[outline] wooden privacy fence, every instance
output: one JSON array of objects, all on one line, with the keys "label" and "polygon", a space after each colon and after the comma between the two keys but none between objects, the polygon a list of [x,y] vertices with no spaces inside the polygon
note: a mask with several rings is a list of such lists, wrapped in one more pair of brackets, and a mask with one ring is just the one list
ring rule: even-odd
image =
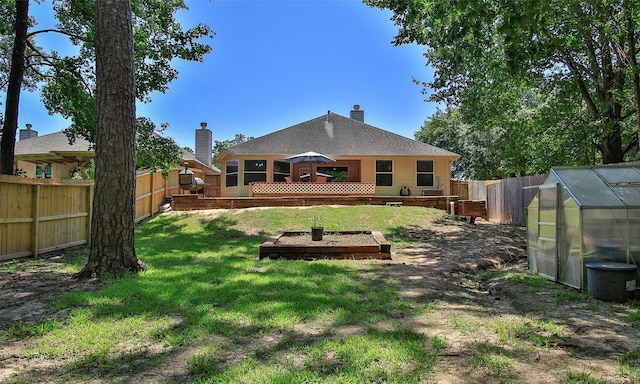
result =
[{"label": "wooden privacy fence", "polygon": [[450,187],[451,195],[458,196],[458,199],[469,200],[469,185],[470,181],[464,181],[450,180]]},{"label": "wooden privacy fence", "polygon": [[[35,179],[0,175],[0,260],[31,256],[88,243],[90,238],[91,213],[93,197],[93,181],[65,179]],[[161,172],[138,172],[136,180],[136,198],[135,215],[136,223],[156,213],[170,195],[184,192],[179,189],[178,176],[179,168],[171,171],[168,181],[164,179]],[[204,192],[213,196],[220,191],[218,186],[207,185]],[[208,180],[196,169],[192,169],[197,176]]]},{"label": "wooden privacy fence", "polygon": [[452,181],[451,186],[452,194],[459,196],[460,200],[486,201],[488,220],[504,224],[509,224],[522,226],[526,225],[526,206],[537,191],[537,186],[544,181],[547,175],[536,175],[498,180],[476,181]]},{"label": "wooden privacy fence", "polygon": [[535,175],[522,177],[505,179],[487,186],[487,203],[489,220],[505,224],[510,224],[522,226],[526,226],[526,207],[537,190],[536,186],[540,185],[546,177],[546,175]]},{"label": "wooden privacy fence", "polygon": [[55,179],[29,179],[2,175],[0,181],[0,260],[29,256],[36,256],[41,253],[88,243],[90,231],[90,221],[93,191],[93,182]]},{"label": "wooden privacy fence", "polygon": [[166,183],[162,176],[161,172],[148,172],[143,174],[138,174],[136,178],[136,194],[135,217],[136,222],[140,221],[150,216],[157,211],[160,206],[166,202]]}]

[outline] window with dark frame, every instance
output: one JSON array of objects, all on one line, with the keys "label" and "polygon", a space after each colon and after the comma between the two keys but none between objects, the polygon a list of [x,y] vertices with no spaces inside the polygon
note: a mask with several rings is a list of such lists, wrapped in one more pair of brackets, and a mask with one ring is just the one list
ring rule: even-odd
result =
[{"label": "window with dark frame", "polygon": [[432,160],[417,160],[417,186],[434,187],[434,173],[433,169],[434,169]]},{"label": "window with dark frame", "polygon": [[234,160],[226,162],[225,167],[225,187],[234,187],[238,186],[238,180],[239,160]]},{"label": "window with dark frame", "polygon": [[252,182],[266,182],[267,178],[267,172],[266,160],[244,160],[244,172],[243,176],[245,186],[250,184]]},{"label": "window with dark frame", "polygon": [[285,161],[273,160],[273,182],[286,182],[286,177],[290,177],[290,163]]},{"label": "window with dark frame", "polygon": [[393,186],[393,164],[392,160],[376,160],[376,186]]}]

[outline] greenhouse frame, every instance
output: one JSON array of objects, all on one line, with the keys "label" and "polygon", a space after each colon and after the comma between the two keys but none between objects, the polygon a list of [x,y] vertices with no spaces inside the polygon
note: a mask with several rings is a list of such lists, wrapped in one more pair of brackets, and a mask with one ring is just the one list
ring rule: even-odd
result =
[{"label": "greenhouse frame", "polygon": [[564,167],[552,168],[527,207],[527,244],[529,269],[547,278],[581,290],[588,288],[586,264],[593,262],[611,262],[632,264],[638,266],[640,261],[640,165],[616,165],[614,166]]}]

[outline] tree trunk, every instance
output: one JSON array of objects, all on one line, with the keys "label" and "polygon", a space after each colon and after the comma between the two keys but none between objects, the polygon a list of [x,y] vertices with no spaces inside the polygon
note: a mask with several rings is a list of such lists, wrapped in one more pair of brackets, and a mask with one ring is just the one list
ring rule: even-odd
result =
[{"label": "tree trunk", "polygon": [[622,146],[621,128],[619,123],[610,123],[608,127],[606,127],[607,135],[603,139],[600,149],[603,164],[609,164],[622,163],[624,160],[624,152]]},{"label": "tree trunk", "polygon": [[28,16],[29,0],[16,0],[16,10],[14,26],[15,30],[15,37],[11,61],[11,66],[7,88],[5,111],[4,121],[2,129],[2,138],[0,141],[0,174],[13,174],[14,170],[14,159],[16,135],[18,124],[19,101],[24,72],[26,39],[28,30]]},{"label": "tree trunk", "polygon": [[126,273],[135,273],[146,268],[136,255],[134,241],[135,207],[135,147],[136,139],[134,61],[131,1],[114,0],[95,0],[96,40],[96,92],[97,104],[95,193],[93,204],[93,215],[91,225],[91,243],[88,263],[76,277],[87,277],[111,275],[120,276]]}]

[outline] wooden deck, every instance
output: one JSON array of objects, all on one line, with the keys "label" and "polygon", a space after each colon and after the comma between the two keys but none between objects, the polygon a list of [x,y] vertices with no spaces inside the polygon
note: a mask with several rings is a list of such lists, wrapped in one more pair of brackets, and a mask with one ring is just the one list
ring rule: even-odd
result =
[{"label": "wooden deck", "polygon": [[451,211],[451,203],[453,202],[455,214],[463,216],[480,217],[487,218],[485,201],[460,201],[457,196],[291,196],[269,197],[203,197],[196,194],[172,195],[172,209],[178,211],[217,209],[236,209],[256,207],[281,207],[304,206],[331,205],[390,205],[390,209],[400,208],[395,206],[419,206]]}]

